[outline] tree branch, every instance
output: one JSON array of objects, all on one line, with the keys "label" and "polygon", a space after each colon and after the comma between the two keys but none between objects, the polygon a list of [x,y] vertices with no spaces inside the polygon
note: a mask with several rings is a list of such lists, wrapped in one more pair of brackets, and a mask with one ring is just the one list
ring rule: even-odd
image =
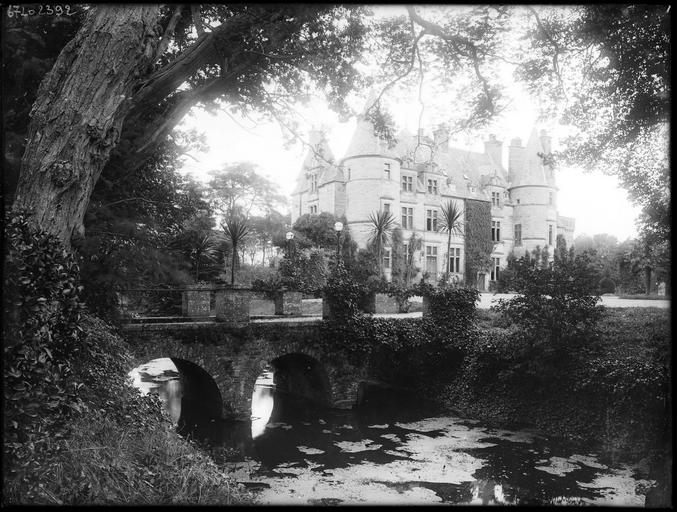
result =
[{"label": "tree branch", "polygon": [[183,5],[178,5],[168,23],[161,40],[159,44],[156,52],[155,59],[156,60],[166,51],[172,38],[177,24],[181,16]]},{"label": "tree branch", "polygon": [[203,24],[201,19],[200,4],[193,3],[191,6],[191,11],[193,22],[197,31],[198,37],[202,36],[205,32]]},{"label": "tree branch", "polygon": [[559,66],[558,57],[562,52],[562,51],[559,45],[545,27],[542,22],[537,12],[533,7],[528,5],[527,8],[533,15],[535,19],[540,31],[553,47],[554,51],[552,59],[553,63],[553,68],[558,80],[559,85],[566,100],[567,96],[564,86]]}]

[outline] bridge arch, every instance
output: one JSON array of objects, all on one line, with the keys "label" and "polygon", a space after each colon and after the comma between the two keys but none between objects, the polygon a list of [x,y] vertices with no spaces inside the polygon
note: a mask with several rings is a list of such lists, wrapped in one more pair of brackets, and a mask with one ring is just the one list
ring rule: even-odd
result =
[{"label": "bridge arch", "polygon": [[[225,328],[217,323],[153,324],[126,327],[126,338],[133,347],[136,366],[153,359],[164,357],[183,360],[200,367],[214,380],[220,394],[224,416],[250,417],[255,380],[273,361],[288,371],[294,366],[300,371],[301,362],[308,363],[311,367],[306,377],[315,383],[317,394],[305,393],[312,400],[338,408],[352,408],[357,404],[358,388],[360,382],[368,379],[368,360],[361,363],[350,363],[334,350],[328,350],[316,341],[321,332],[317,325],[298,325],[282,322],[278,324],[252,324],[249,331],[240,332]],[[297,384],[303,386],[302,381],[297,380]]]},{"label": "bridge arch", "polygon": [[181,385],[181,415],[179,421],[179,429],[190,428],[196,423],[222,417],[223,401],[218,385],[211,375],[202,367],[190,361],[172,356],[171,360],[177,368]]}]

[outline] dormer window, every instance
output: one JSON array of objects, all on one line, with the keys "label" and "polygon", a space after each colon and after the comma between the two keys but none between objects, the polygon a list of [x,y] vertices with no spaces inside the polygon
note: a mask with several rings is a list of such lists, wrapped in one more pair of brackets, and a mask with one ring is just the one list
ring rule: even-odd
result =
[{"label": "dormer window", "polygon": [[310,193],[317,192],[317,174],[311,174],[310,177]]},{"label": "dormer window", "polygon": [[428,193],[433,194],[438,194],[438,183],[436,179],[428,179],[427,182],[427,187]]},{"label": "dormer window", "polygon": [[492,202],[492,206],[499,207],[500,207],[500,193],[498,192],[492,192],[491,194]]}]

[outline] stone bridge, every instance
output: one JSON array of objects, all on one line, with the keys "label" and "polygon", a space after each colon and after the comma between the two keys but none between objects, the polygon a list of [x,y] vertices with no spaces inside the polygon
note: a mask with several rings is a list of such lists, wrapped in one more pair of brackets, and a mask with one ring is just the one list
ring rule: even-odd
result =
[{"label": "stone bridge", "polygon": [[360,384],[368,379],[368,363],[357,366],[322,348],[318,340],[321,335],[321,320],[293,322],[281,320],[272,322],[253,322],[241,329],[213,321],[173,323],[128,324],[123,328],[125,337],[133,348],[137,366],[157,358],[172,358],[181,376],[184,393],[211,403],[208,413],[213,417],[227,416],[250,417],[252,395],[256,379],[269,365],[274,369],[276,386],[280,389],[322,405],[338,408],[351,408],[357,404]]}]

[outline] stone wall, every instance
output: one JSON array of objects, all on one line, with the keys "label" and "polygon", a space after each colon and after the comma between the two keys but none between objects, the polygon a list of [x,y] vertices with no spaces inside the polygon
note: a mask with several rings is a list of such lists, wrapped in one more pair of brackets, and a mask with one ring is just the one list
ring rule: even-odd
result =
[{"label": "stone wall", "polygon": [[359,383],[367,378],[367,367],[356,367],[343,360],[336,360],[323,353],[317,342],[320,336],[319,321],[299,323],[276,322],[254,323],[245,328],[229,328],[218,322],[182,323],[131,324],[124,327],[124,336],[133,347],[136,358],[135,367],[151,360],[164,357],[184,359],[201,367],[213,378],[220,391],[225,415],[230,416],[249,417],[251,410],[251,399],[256,379],[268,365],[277,358],[289,354],[304,354],[318,361],[325,371],[329,381],[330,405],[339,408],[351,408],[356,405]]}]

